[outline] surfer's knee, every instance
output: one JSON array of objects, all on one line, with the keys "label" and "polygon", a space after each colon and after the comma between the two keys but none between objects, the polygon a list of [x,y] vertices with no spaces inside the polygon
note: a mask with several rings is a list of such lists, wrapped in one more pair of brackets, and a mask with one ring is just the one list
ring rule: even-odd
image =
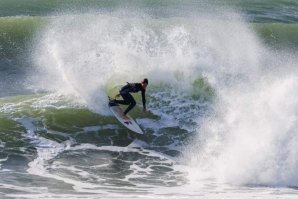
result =
[{"label": "surfer's knee", "polygon": [[134,99],[132,102],[131,100],[131,105],[132,107],[136,106],[136,101]]}]

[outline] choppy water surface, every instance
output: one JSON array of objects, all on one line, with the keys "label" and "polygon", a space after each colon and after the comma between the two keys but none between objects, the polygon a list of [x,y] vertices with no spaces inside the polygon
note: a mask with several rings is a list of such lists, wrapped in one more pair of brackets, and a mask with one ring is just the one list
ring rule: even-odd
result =
[{"label": "choppy water surface", "polygon": [[[64,1],[11,1],[1,0],[0,5],[0,193],[0,198],[217,198],[297,198],[298,177],[297,94],[298,83],[297,58],[298,31],[297,20],[297,3],[293,1],[191,1]],[[135,95],[139,104],[131,113],[144,131],[144,135],[135,134],[124,127],[112,116],[107,106],[107,95],[115,95],[120,87],[127,82],[138,82],[145,77],[149,79],[147,98],[149,114],[143,116],[140,96]]]}]

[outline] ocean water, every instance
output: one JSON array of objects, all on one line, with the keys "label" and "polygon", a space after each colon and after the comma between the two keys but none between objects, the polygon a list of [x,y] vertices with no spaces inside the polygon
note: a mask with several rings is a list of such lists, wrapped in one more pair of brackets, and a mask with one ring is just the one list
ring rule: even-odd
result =
[{"label": "ocean water", "polygon": [[[236,198],[298,198],[298,56],[298,3],[294,0],[275,0],[257,1],[235,0],[215,1],[146,0],[142,1],[50,0],[0,0],[0,198],[149,198]],[[146,77],[150,80],[146,95],[150,113],[143,115],[140,94],[135,95],[138,105],[131,113],[144,131],[144,135],[135,134],[124,127],[115,119],[107,107],[108,95],[114,96],[120,87],[127,82],[138,82]]]}]

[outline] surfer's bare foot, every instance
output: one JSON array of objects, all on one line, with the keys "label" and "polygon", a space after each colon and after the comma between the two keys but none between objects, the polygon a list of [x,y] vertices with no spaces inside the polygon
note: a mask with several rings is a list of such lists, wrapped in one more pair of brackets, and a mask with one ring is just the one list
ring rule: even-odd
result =
[{"label": "surfer's bare foot", "polygon": [[125,114],[122,115],[123,119],[128,120],[130,120],[130,118]]}]

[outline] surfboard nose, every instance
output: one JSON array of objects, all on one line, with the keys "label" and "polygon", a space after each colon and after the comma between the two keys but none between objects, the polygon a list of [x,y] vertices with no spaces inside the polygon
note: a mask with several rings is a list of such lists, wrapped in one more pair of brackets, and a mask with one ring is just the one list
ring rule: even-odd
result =
[{"label": "surfboard nose", "polygon": [[144,134],[142,130],[139,126],[133,119],[132,117],[127,114],[125,118],[123,116],[123,111],[117,103],[109,102],[109,108],[111,111],[115,116],[118,120],[119,121],[127,128],[132,131],[136,133],[143,134]]}]

